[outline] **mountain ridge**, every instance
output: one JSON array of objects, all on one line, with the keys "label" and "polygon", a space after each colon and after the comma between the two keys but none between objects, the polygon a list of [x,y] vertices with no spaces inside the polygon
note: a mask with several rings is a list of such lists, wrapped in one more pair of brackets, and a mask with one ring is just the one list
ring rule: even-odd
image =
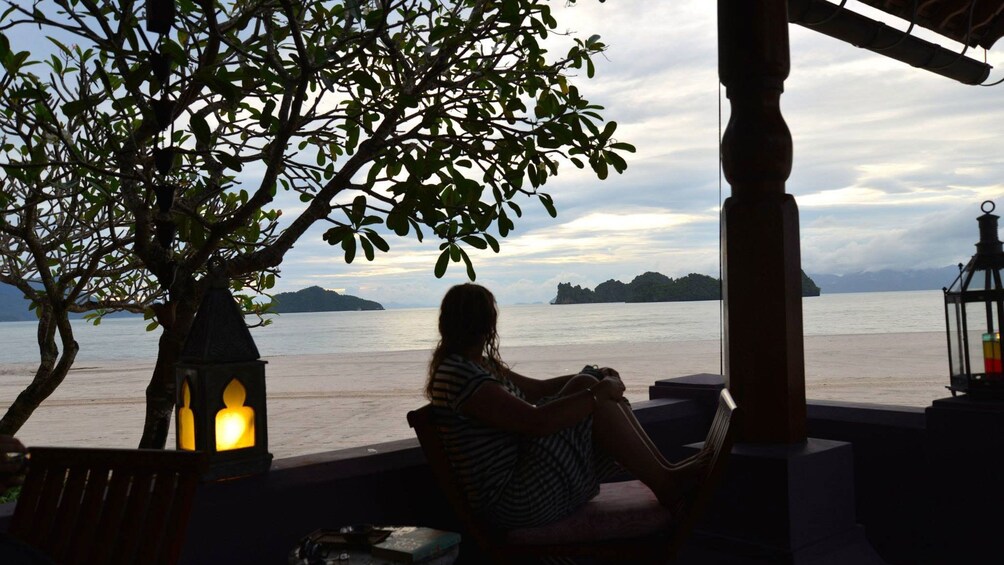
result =
[{"label": "mountain ridge", "polygon": [[938,268],[903,270],[883,269],[875,271],[863,271],[848,273],[841,275],[818,273],[811,274],[812,279],[827,293],[872,292],[926,290],[938,290],[950,286],[960,272],[957,265]]},{"label": "mountain ridge", "polygon": [[318,286],[312,286],[293,292],[277,293],[273,298],[275,304],[272,310],[278,313],[320,312],[341,311],[384,310],[383,306],[377,302],[364,299],[355,296],[339,294],[338,292],[324,289]]},{"label": "mountain ridge", "polygon": [[[650,271],[637,276],[629,283],[611,279],[597,285],[595,290],[568,283],[559,283],[557,294],[550,304],[610,303],[621,302],[627,303],[717,300],[721,297],[721,284],[719,279],[702,274],[692,273],[677,279],[673,279],[661,273]],[[802,271],[802,296],[819,296],[820,288]]]},{"label": "mountain ridge", "polygon": [[[385,310],[380,303],[349,295],[345,295],[316,286],[312,286],[296,291],[274,294],[276,304],[274,311],[278,313],[373,310]],[[0,283],[0,322],[27,321],[34,321],[38,319],[34,311],[28,309],[30,303],[16,287]],[[138,316],[138,314],[124,312],[108,314],[113,317]],[[71,314],[72,319],[82,318],[82,314]]]}]

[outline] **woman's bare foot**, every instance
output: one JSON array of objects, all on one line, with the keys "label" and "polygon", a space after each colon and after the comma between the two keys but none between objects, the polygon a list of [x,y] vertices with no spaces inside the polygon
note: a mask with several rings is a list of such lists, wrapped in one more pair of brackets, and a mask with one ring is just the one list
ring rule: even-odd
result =
[{"label": "woman's bare foot", "polygon": [[705,479],[710,468],[712,452],[703,450],[694,456],[685,460],[685,462],[676,465],[667,473],[665,482],[655,493],[660,503],[666,507],[677,510],[687,496]]}]

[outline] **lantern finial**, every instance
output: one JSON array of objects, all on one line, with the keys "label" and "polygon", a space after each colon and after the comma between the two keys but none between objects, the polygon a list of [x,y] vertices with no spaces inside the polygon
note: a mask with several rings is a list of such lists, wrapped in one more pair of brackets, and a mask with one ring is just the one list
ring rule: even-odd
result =
[{"label": "lantern finial", "polygon": [[220,283],[222,277],[211,271],[212,282],[210,288],[206,291],[181,354],[181,360],[208,363],[248,361],[260,359],[260,355],[248,329],[241,311],[226,285]]},{"label": "lantern finial", "polygon": [[1004,255],[1004,247],[998,236],[998,221],[999,217],[990,213],[995,210],[995,206],[992,201],[988,200],[982,203],[981,210],[985,213],[977,219],[980,231],[980,240],[977,244],[977,255]]}]

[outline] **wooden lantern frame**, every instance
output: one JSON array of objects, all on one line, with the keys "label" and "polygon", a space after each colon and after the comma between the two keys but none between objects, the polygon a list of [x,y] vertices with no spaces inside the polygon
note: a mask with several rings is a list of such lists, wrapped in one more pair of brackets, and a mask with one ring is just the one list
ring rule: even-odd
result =
[{"label": "wooden lantern frame", "polygon": [[[207,291],[194,321],[179,362],[175,366],[176,388],[176,424],[177,446],[178,450],[191,450],[192,445],[183,445],[183,425],[192,424],[194,432],[194,450],[207,453],[208,469],[204,479],[213,480],[260,473],[269,469],[273,457],[268,451],[265,367],[238,306],[225,284],[217,284]],[[243,407],[253,410],[253,446],[222,450],[217,449],[216,419],[221,410],[225,410],[224,391],[235,378],[243,386],[245,393]]]}]

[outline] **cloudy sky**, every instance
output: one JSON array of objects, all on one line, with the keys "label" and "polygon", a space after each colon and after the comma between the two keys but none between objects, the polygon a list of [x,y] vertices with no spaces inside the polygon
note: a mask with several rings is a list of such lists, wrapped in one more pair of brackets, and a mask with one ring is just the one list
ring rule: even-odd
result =
[{"label": "cloudy sky", "polygon": [[[567,163],[545,188],[554,198],[559,214],[552,220],[535,200],[522,203],[525,214],[498,254],[470,249],[480,281],[494,290],[502,304],[546,302],[554,297],[559,281],[591,287],[611,278],[627,282],[646,270],[677,277],[693,272],[718,276],[719,206],[731,189],[723,180],[719,190],[718,141],[730,108],[717,79],[716,1],[580,0],[571,8],[556,0],[552,4],[561,30],[582,38],[597,33],[610,48],[598,62],[595,79],[572,78],[589,100],[605,106],[604,117],[618,122],[617,138],[634,144],[639,152],[625,155],[629,169],[604,181]],[[968,86],[852,46],[798,26],[790,26],[791,70],[780,105],[794,140],[794,167],[786,186],[799,205],[803,268],[810,273],[845,273],[874,270],[945,267],[965,260],[973,253],[980,202],[995,198],[1004,210],[1004,103],[1004,84],[993,87]],[[448,286],[467,280],[463,264],[453,264],[444,280],[433,277],[439,242],[388,237],[392,252],[345,265],[340,249],[322,241],[320,227],[304,237],[283,261],[277,293],[316,285],[394,305],[436,305]],[[995,67],[989,81],[1004,79],[1004,40],[994,52],[970,51],[969,56],[986,59]],[[847,7],[905,29],[907,25],[850,0]],[[960,51],[961,46],[922,30],[918,34]],[[552,37],[556,54],[567,51],[566,38]],[[294,196],[276,202],[301,207]]]},{"label": "cloudy sky", "polygon": [[[473,253],[479,282],[493,288],[502,304],[549,301],[561,281],[591,287],[612,277],[626,282],[648,270],[676,277],[692,272],[718,275],[719,170],[718,153],[720,99],[722,128],[728,119],[728,105],[717,79],[716,3],[708,0],[653,2],[621,0],[554,9],[560,27],[583,37],[598,33],[610,47],[593,80],[576,80],[588,98],[606,106],[605,117],[619,122],[618,137],[637,146],[626,173],[600,181],[568,165],[547,187],[560,211],[556,220],[528,201],[523,219],[498,253]],[[791,26],[791,69],[781,107],[794,139],[794,168],[786,187],[799,204],[803,267],[807,272],[841,274],[865,270],[943,267],[962,261],[972,254],[980,203],[989,198],[1004,201],[1004,103],[1004,87],[966,86],[796,26]],[[286,257],[277,291],[288,291],[314,284],[390,304],[435,305],[448,286],[467,279],[462,266],[455,263],[442,281],[432,275],[439,243],[391,239],[392,252],[348,265],[315,232]],[[995,68],[990,81],[1004,77],[1004,45],[986,55]],[[847,7],[873,14],[852,0]],[[724,182],[720,198],[727,198],[730,188]],[[969,54],[982,58],[983,50]]]},{"label": "cloudy sky", "polygon": [[[559,281],[591,287],[611,278],[626,282],[648,270],[676,277],[694,272],[718,276],[719,206],[731,191],[724,181],[719,192],[718,125],[727,123],[729,106],[717,78],[716,1],[706,0],[581,2],[571,8],[552,2],[559,29],[583,38],[598,33],[609,47],[593,80],[573,79],[587,98],[606,107],[605,118],[619,122],[618,139],[634,144],[639,152],[627,155],[628,171],[602,181],[568,164],[546,186],[559,210],[554,220],[533,200],[523,204],[524,215],[497,254],[470,249],[480,282],[492,288],[502,304],[546,302],[554,297]],[[964,261],[973,253],[980,202],[996,198],[1004,211],[1004,103],[1004,84],[994,87],[966,86],[796,26],[790,26],[791,71],[780,103],[794,141],[794,167],[786,186],[799,205],[803,267],[807,272],[844,274],[856,271],[942,267]],[[388,237],[392,252],[345,265],[340,249],[322,242],[319,229],[309,232],[285,258],[276,291],[293,291],[313,284],[393,305],[435,305],[449,285],[467,280],[463,264],[453,264],[444,280],[433,277],[439,242]],[[1004,79],[1004,44],[995,52],[970,51],[969,56],[987,59],[995,68],[989,81]],[[855,0],[847,6],[860,13],[877,14]],[[894,28],[905,29],[907,24],[885,17]],[[557,54],[568,49],[554,36]],[[951,50],[962,47],[939,38]]]}]

